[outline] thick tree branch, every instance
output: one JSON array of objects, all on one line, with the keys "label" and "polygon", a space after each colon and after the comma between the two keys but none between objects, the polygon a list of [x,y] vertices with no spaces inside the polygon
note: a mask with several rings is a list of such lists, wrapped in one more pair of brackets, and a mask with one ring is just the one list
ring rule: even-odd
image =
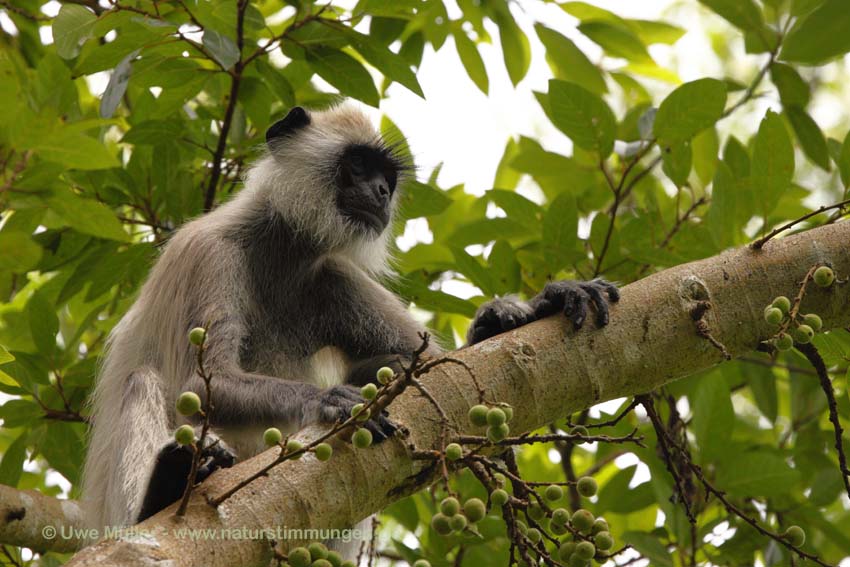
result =
[{"label": "thick tree branch", "polygon": [[[600,332],[589,326],[575,333],[562,318],[552,317],[452,354],[470,368],[488,397],[514,406],[513,432],[531,431],[560,417],[606,400],[643,393],[724,361],[721,353],[697,334],[690,314],[699,301],[712,303],[703,320],[734,357],[750,352],[776,331],[763,321],[763,307],[778,295],[794,295],[803,276],[813,264],[831,264],[841,279],[850,273],[850,222],[832,224],[769,243],[759,252],[747,247],[657,273],[623,288],[621,301],[613,310],[610,325]],[[277,458],[274,450],[215,474],[195,490],[184,519],[174,517],[175,505],[137,526],[154,535],[102,542],[81,552],[68,564],[73,566],[148,565],[169,561],[176,565],[218,566],[267,564],[272,552],[268,541],[224,537],[226,529],[291,528],[345,528],[433,480],[433,473],[422,473],[423,462],[412,459],[415,450],[430,450],[439,444],[441,429],[435,407],[415,389],[409,389],[390,405],[391,418],[411,433],[365,450],[355,450],[343,440],[336,441],[332,461],[321,464],[312,455],[277,466],[214,509],[208,502]],[[440,365],[421,378],[455,428],[470,433],[466,416],[469,407],[479,402],[479,391],[464,366]],[[828,289],[814,288],[805,296],[806,310],[821,314],[826,329],[850,325],[850,283],[837,283]],[[215,538],[193,539],[180,529],[209,529]],[[318,434],[316,430],[301,432],[307,439]],[[300,541],[277,541],[284,548]]]}]

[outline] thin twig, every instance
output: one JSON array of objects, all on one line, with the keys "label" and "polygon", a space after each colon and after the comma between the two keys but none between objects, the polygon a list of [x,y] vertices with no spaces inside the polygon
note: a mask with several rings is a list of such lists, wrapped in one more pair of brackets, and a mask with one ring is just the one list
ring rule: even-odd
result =
[{"label": "thin twig", "polygon": [[826,211],[834,209],[838,209],[839,213],[845,208],[850,206],[850,199],[849,199],[827,206],[822,206],[817,209],[779,227],[762,237],[751,243],[750,247],[755,250],[761,249],[765,243],[782,232],[794,226],[799,223]]}]

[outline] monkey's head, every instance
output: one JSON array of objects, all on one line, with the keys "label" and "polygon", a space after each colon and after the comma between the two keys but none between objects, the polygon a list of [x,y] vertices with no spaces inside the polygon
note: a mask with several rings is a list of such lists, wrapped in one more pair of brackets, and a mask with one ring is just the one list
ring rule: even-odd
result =
[{"label": "monkey's head", "polygon": [[324,111],[309,111],[296,106],[281,120],[272,125],[265,134],[270,156],[256,167],[268,188],[270,201],[281,214],[300,228],[317,235],[324,243],[340,245],[356,240],[374,241],[385,235],[392,219],[397,199],[396,190],[399,179],[409,168],[394,150],[384,142],[367,116],[353,104],[343,104]]}]

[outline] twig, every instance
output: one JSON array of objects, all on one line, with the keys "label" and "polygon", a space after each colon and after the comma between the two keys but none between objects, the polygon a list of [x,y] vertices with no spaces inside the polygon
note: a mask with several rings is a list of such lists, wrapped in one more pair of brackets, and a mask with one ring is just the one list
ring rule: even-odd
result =
[{"label": "twig", "polygon": [[766,235],[754,241],[750,246],[752,249],[757,250],[761,249],[765,243],[782,232],[794,226],[799,223],[826,211],[834,209],[839,209],[839,213],[845,208],[850,206],[850,199],[849,199],[827,206],[822,206],[817,209],[779,227],[775,229]]}]

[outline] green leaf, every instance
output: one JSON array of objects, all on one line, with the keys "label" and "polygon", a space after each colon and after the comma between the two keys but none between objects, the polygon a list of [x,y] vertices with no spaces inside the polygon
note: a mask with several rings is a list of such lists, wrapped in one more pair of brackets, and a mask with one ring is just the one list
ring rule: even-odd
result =
[{"label": "green leaf", "polygon": [[715,173],[718,161],[719,145],[719,140],[717,132],[715,128],[708,128],[697,135],[693,140],[692,146],[693,160],[693,166],[696,173],[703,185],[708,185],[711,181]]},{"label": "green leaf", "polygon": [[70,226],[80,232],[94,236],[112,240],[123,241],[129,240],[129,236],[124,230],[122,225],[111,210],[105,205],[96,201],[81,197],[69,190],[56,190],[47,199],[48,207]]},{"label": "green leaf", "polygon": [[119,166],[120,162],[103,144],[96,140],[65,128],[56,134],[44,136],[32,148],[45,160],[54,162],[73,169],[88,170],[105,169]]},{"label": "green leaf", "polygon": [[761,11],[755,3],[751,0],[699,0],[700,3],[706,6],[719,15],[740,29],[754,31],[764,28],[764,20]]},{"label": "green leaf", "polygon": [[451,234],[449,241],[456,245],[465,246],[472,244],[486,244],[501,239],[509,239],[530,234],[529,229],[509,218],[485,218],[470,222],[459,227]]},{"label": "green leaf", "polygon": [[461,29],[454,31],[453,36],[458,55],[469,77],[479,89],[486,95],[489,89],[489,81],[487,71],[482,58],[475,43],[467,37],[466,33]]},{"label": "green leaf", "polygon": [[549,83],[549,106],[555,126],[567,135],[580,148],[598,153],[601,158],[606,158],[612,152],[616,127],[616,119],[610,108],[599,96],[576,84],[553,79]]},{"label": "green leaf", "polygon": [[687,31],[682,28],[665,22],[645,20],[625,20],[629,27],[633,29],[639,38],[644,44],[649,45],[659,43],[671,45],[676,43]]},{"label": "green leaf", "polygon": [[750,176],[750,159],[749,154],[746,148],[736,137],[730,136],[727,140],[723,155],[723,160],[725,161],[736,178],[744,178]]},{"label": "green leaf", "polygon": [[381,72],[384,76],[404,86],[424,99],[424,94],[415,74],[411,69],[409,63],[402,57],[393,52],[385,46],[365,35],[351,32],[354,39],[354,47],[364,58],[368,62]]},{"label": "green leaf", "polygon": [[689,140],[701,131],[713,125],[722,115],[725,107],[726,99],[726,85],[721,81],[713,79],[700,79],[682,85],[669,94],[661,104],[655,117],[654,126],[654,133],[657,138],[671,142]]},{"label": "green leaf", "polygon": [[487,259],[492,283],[495,294],[503,295],[518,291],[521,285],[521,267],[517,259],[513,249],[507,241],[499,240],[494,245]]},{"label": "green leaf", "polygon": [[494,13],[493,18],[499,29],[499,34],[503,57],[511,82],[515,86],[524,78],[530,66],[531,54],[529,41],[513,18],[505,5],[504,10]]},{"label": "green leaf", "polygon": [[830,170],[831,166],[829,152],[825,138],[819,127],[812,117],[802,108],[798,106],[788,106],[784,109],[789,119],[804,152],[811,161],[826,171]]},{"label": "green leaf", "polygon": [[609,55],[622,58],[639,63],[652,63],[653,61],[646,47],[636,34],[627,28],[599,21],[590,21],[579,25],[578,30],[601,47]]},{"label": "green leaf", "polygon": [[597,505],[600,512],[607,513],[628,514],[645,508],[655,502],[654,494],[649,483],[642,483],[635,487],[629,487],[634,477],[637,468],[636,464],[622,469],[615,474],[604,484],[599,492]]},{"label": "green leaf", "polygon": [[571,193],[565,192],[557,197],[548,207],[545,213],[542,232],[543,236],[544,254],[548,264],[554,272],[562,268],[564,263],[571,258],[577,240],[578,226],[578,217],[575,197]]},{"label": "green leaf", "polygon": [[16,358],[8,352],[1,344],[0,346],[0,365],[13,361]]},{"label": "green leaf", "polygon": [[718,372],[713,372],[704,376],[700,381],[694,393],[689,398],[693,416],[691,426],[700,449],[700,457],[703,462],[710,462],[725,452],[731,438],[735,419],[735,415],[731,400],[730,390],[724,376]]},{"label": "green leaf", "polygon": [[427,184],[413,180],[406,183],[401,203],[401,216],[405,219],[411,219],[426,216],[436,215],[442,212],[451,205],[452,199],[443,191],[441,191]]},{"label": "green leaf", "polygon": [[749,382],[749,387],[757,406],[761,412],[771,423],[775,423],[778,415],[778,396],[776,383],[777,381],[770,369],[754,367],[756,368],[747,368],[747,378]]},{"label": "green leaf", "polygon": [[164,140],[174,140],[179,138],[185,131],[185,127],[180,121],[172,120],[151,120],[138,123],[129,130],[122,138],[120,142],[138,145],[144,144],[151,145],[161,144]]},{"label": "green leaf", "polygon": [[790,186],[794,171],[794,153],[793,146],[781,117],[772,111],[767,111],[766,116],[762,121],[755,139],[751,171],[751,177],[756,197],[761,205],[761,211],[764,217],[774,210],[783,194]]},{"label": "green leaf", "polygon": [[[25,431],[12,442],[6,450],[0,463],[0,484],[16,487],[23,473],[23,467],[26,456],[27,440],[29,432]],[[12,402],[6,402],[7,405]]]},{"label": "green leaf", "polygon": [[800,472],[791,468],[780,454],[766,451],[739,451],[735,450],[719,464],[716,480],[716,486],[734,496],[739,497],[770,497],[787,495],[790,487],[794,485],[800,479]]},{"label": "green leaf", "polygon": [[490,274],[486,267],[477,259],[468,254],[462,247],[450,246],[458,271],[467,277],[471,283],[479,288],[486,295],[491,296],[495,293]]},{"label": "green leaf", "polygon": [[802,107],[806,107],[810,99],[810,88],[808,84],[793,67],[780,63],[773,63],[771,66],[771,79],[779,92],[782,103],[784,107],[795,105]]},{"label": "green leaf", "polygon": [[787,61],[792,61],[807,64],[818,64],[850,51],[850,36],[847,32],[850,27],[850,12],[846,0],[827,0],[791,30],[783,42],[780,58]]},{"label": "green leaf", "polygon": [[839,156],[836,162],[839,170],[841,179],[845,187],[850,186],[850,133],[849,131],[843,142]]},{"label": "green leaf", "polygon": [[673,567],[673,562],[671,554],[663,543],[655,536],[647,533],[632,531],[628,531],[623,534],[622,538],[624,543],[629,544],[642,555],[650,560],[652,567]]},{"label": "green leaf", "polygon": [[378,106],[380,97],[370,74],[359,62],[349,55],[341,51],[327,48],[312,48],[306,51],[307,60],[316,73],[342,93],[362,101],[374,107]]},{"label": "green leaf", "polygon": [[27,303],[27,313],[31,335],[40,355],[46,356],[50,356],[56,348],[56,336],[59,330],[59,321],[54,307],[45,297],[43,292],[35,292]]},{"label": "green leaf", "polygon": [[104,118],[111,118],[114,114],[124,95],[128,86],[132,71],[132,67],[131,63],[140,52],[136,50],[129,54],[116,66],[112,72],[108,83],[101,98],[99,110],[100,116]]},{"label": "green leaf", "polygon": [[706,215],[706,222],[714,242],[719,248],[726,248],[734,244],[741,227],[738,222],[738,214],[743,196],[736,183],[732,172],[726,162],[718,162],[713,182],[710,207]]},{"label": "green leaf", "polygon": [[295,97],[293,88],[283,75],[282,70],[274,67],[262,58],[258,58],[254,63],[258,71],[267,84],[272,93],[287,107],[295,106]]},{"label": "green leaf", "polygon": [[240,56],[239,50],[236,44],[228,37],[219,33],[212,29],[205,29],[202,38],[202,44],[225,70],[232,68],[239,60]]},{"label": "green leaf", "polygon": [[56,46],[56,53],[64,59],[72,59],[79,54],[80,44],[89,37],[97,18],[94,13],[82,6],[73,4],[63,4],[52,25],[53,40]]},{"label": "green leaf", "polygon": [[583,52],[567,37],[541,24],[535,24],[537,34],[547,51],[547,60],[559,79],[567,80],[580,85],[593,92],[601,95],[608,91],[603,75],[599,68],[591,62]]},{"label": "green leaf", "polygon": [[508,218],[520,223],[531,230],[536,230],[540,227],[540,223],[543,216],[543,212],[540,206],[523,196],[511,191],[497,189],[493,189],[486,192],[484,197],[503,209]]},{"label": "green leaf", "polygon": [[0,255],[0,272],[9,271],[19,273],[25,272],[35,267],[41,260],[43,251],[41,247],[32,240],[28,234],[20,232],[12,231],[7,229],[0,232],[0,248],[3,252]]},{"label": "green leaf", "polygon": [[674,143],[663,147],[661,149],[663,163],[662,168],[664,172],[673,183],[678,187],[684,186],[687,182],[691,170],[693,159],[691,145],[690,141],[678,141]]}]

